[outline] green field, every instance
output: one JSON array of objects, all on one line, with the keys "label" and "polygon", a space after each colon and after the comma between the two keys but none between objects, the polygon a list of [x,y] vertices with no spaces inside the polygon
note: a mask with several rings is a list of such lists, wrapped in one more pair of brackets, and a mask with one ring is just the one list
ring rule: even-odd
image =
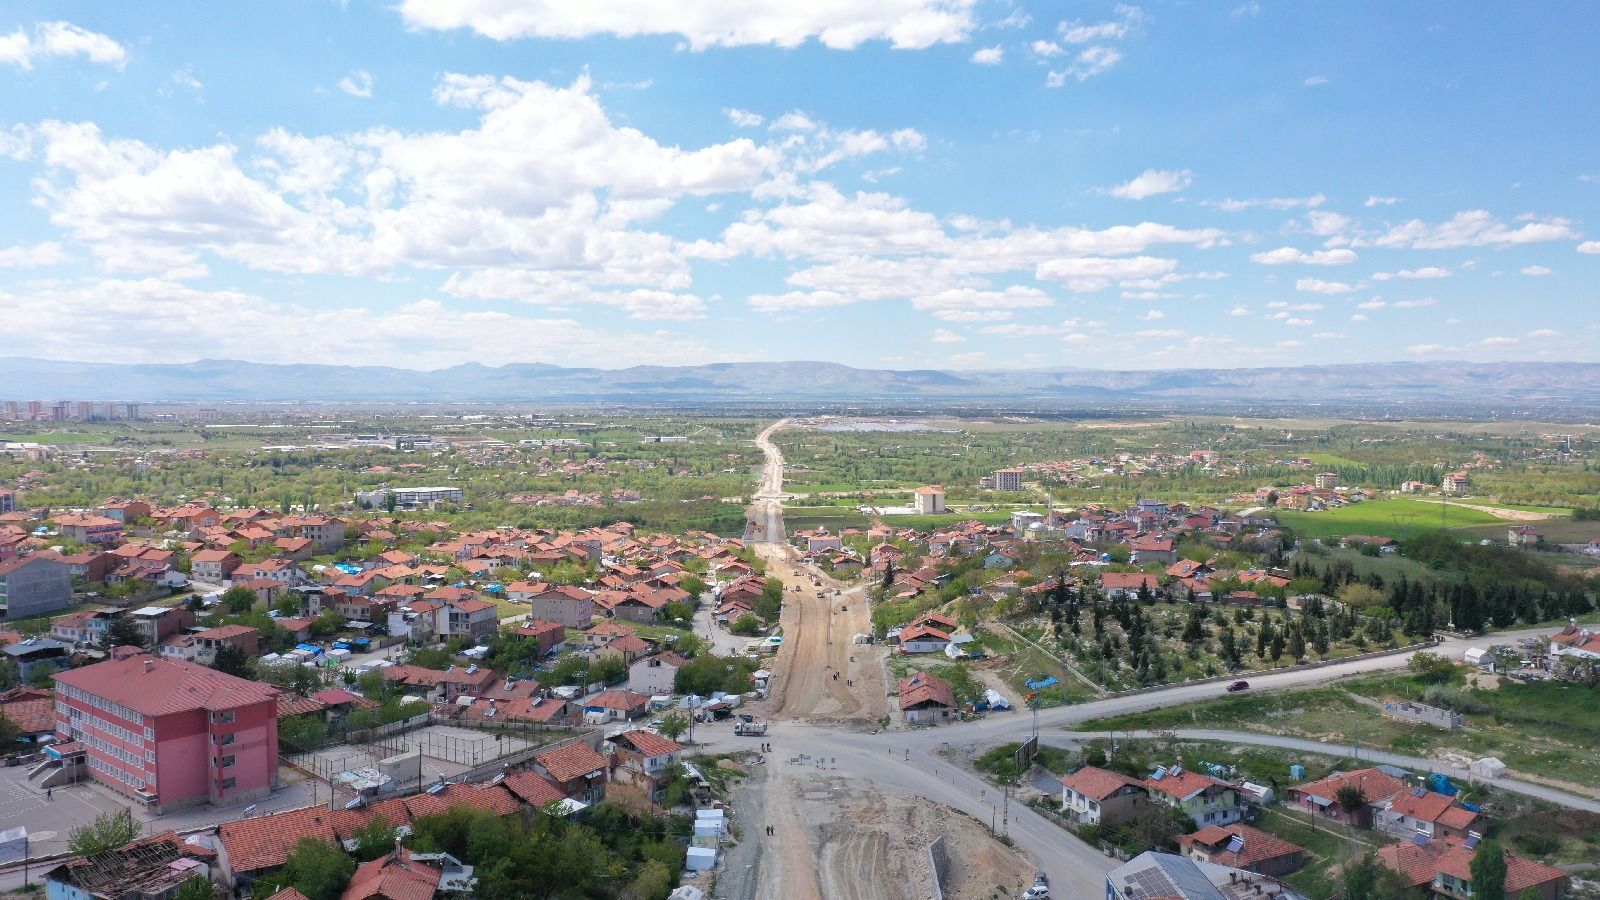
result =
[{"label": "green field", "polygon": [[880,517],[883,523],[895,528],[908,528],[918,530],[931,530],[973,520],[988,524],[999,524],[1009,522],[1012,514],[1012,510],[993,510],[989,511],[954,513],[939,515],[897,515]]},{"label": "green field", "polygon": [[1303,537],[1330,539],[1352,534],[1375,535],[1402,539],[1443,528],[1499,524],[1506,521],[1490,514],[1453,505],[1410,499],[1368,500],[1336,509],[1309,512],[1280,510],[1275,513],[1277,520]]}]

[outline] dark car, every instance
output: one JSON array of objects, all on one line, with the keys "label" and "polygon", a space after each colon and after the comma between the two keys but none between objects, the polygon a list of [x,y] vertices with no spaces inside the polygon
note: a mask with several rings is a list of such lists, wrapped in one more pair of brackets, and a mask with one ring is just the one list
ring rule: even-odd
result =
[{"label": "dark car", "polygon": [[1241,680],[1231,683],[1227,688],[1227,692],[1237,692],[1246,690],[1250,687],[1247,681]]}]

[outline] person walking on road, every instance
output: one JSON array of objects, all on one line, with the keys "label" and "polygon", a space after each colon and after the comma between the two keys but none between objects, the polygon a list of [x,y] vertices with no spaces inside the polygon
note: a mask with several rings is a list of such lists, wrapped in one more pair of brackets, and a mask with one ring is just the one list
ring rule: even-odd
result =
[{"label": "person walking on road", "polygon": [[53,788],[47,788],[47,801],[53,802]]}]

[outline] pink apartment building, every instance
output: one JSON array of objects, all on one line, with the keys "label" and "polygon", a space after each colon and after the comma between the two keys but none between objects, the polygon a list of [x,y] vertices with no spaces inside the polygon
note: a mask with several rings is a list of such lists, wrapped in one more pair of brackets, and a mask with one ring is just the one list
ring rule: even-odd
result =
[{"label": "pink apartment building", "polygon": [[88,774],[103,784],[144,804],[152,812],[162,812],[207,802],[222,805],[264,799],[276,783],[278,760],[276,688],[233,676],[194,663],[163,659],[142,653],[131,654],[55,676],[57,753],[66,758],[81,747]]}]

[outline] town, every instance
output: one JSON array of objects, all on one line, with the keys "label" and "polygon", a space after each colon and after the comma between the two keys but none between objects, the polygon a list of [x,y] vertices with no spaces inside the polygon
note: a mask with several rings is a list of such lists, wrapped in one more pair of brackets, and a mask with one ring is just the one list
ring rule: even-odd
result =
[{"label": "town", "polygon": [[[1578,506],[1561,517],[1477,491],[1473,476],[1507,479],[1537,455],[1472,449],[1439,477],[1438,449],[1411,465],[1342,464],[1343,474],[1234,430],[1186,433],[1223,448],[1090,454],[1070,461],[1016,459],[967,481],[946,466],[939,486],[894,475],[908,433],[863,423],[846,434],[869,452],[819,454],[815,441],[838,441],[834,419],[677,421],[693,438],[667,440],[648,418],[554,427],[555,418],[491,416],[386,425],[398,437],[282,444],[284,422],[243,443],[211,412],[137,425],[83,416],[107,444],[61,443],[61,420],[12,403],[18,434],[0,474],[0,604],[4,609],[0,736],[8,744],[4,879],[87,896],[391,897],[396,896],[835,896],[853,878],[862,897],[942,894],[1147,897],[1129,884],[1205,882],[1217,896],[1346,897],[1366,883],[1455,897],[1494,877],[1510,896],[1579,897],[1600,826],[1593,693],[1600,682],[1599,529]],[[1128,441],[1128,435],[1042,429],[1009,442],[1044,456],[1069,439]],[[1595,438],[1567,436],[1540,462],[1587,473]],[[867,838],[896,859],[934,859],[877,872],[844,860]],[[675,471],[678,511],[639,515],[640,497],[664,484],[662,467]],[[988,426],[917,431],[918,440],[949,447]],[[202,427],[222,435],[163,450],[153,443]],[[587,847],[555,881],[541,858]],[[1334,517],[1395,505],[1408,516],[1359,516],[1333,529]],[[1121,484],[1137,469],[1129,503],[1094,484]],[[1165,443],[1171,426],[1152,422],[1137,440]],[[524,488],[545,479],[608,489]],[[1457,518],[1459,531],[1428,528],[1432,514]],[[1380,452],[1420,439],[1392,433]],[[561,524],[575,503],[594,517]]]}]

